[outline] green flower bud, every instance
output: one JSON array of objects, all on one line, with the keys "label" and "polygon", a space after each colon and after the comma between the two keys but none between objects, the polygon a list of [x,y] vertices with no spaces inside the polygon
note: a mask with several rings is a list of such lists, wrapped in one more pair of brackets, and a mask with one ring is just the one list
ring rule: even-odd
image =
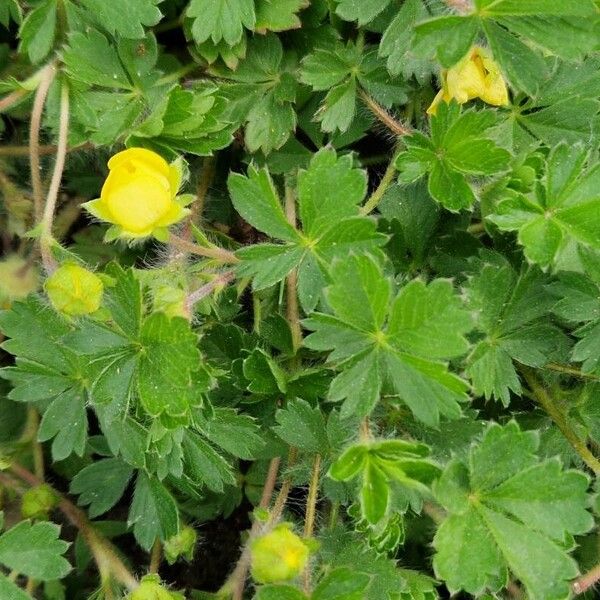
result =
[{"label": "green flower bud", "polygon": [[0,261],[0,308],[9,308],[13,301],[24,298],[30,293],[34,292],[39,287],[39,274],[36,268],[31,265],[24,259],[16,255],[10,255]]},{"label": "green flower bud", "polygon": [[158,285],[153,291],[153,306],[155,311],[164,312],[167,316],[172,317],[178,316],[182,317],[186,317],[185,302],[186,296],[186,292],[182,289],[166,285]]},{"label": "green flower bud", "polygon": [[298,576],[305,569],[309,555],[309,549],[299,536],[293,533],[288,524],[283,523],[277,526],[270,532],[254,540],[251,544],[251,554],[252,558],[251,567],[252,577],[256,582],[264,584],[289,580]]},{"label": "green flower bud", "polygon": [[191,527],[187,525],[182,527],[178,534],[168,539],[164,544],[164,554],[166,559],[169,564],[174,564],[180,556],[188,560],[192,561],[197,538],[196,531]]},{"label": "green flower bud", "polygon": [[103,291],[103,284],[101,279],[90,271],[74,263],[68,263],[59,267],[47,280],[45,284],[45,289],[52,304],[57,311],[73,316],[84,315],[95,312],[100,307]]},{"label": "green flower bud", "polygon": [[59,498],[49,485],[43,484],[26,491],[22,496],[21,513],[24,518],[31,518],[46,519],[50,511],[58,504]]},{"label": "green flower bud", "polygon": [[143,577],[138,588],[129,594],[126,598],[126,600],[185,600],[185,597],[181,594],[169,590],[162,586],[160,578],[156,575],[148,575]]}]

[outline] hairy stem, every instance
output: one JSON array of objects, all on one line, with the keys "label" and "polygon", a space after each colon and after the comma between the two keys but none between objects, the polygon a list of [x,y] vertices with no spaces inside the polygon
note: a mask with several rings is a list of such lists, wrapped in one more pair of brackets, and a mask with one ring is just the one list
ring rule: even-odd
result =
[{"label": "hairy stem", "polygon": [[40,150],[39,137],[44,106],[49,89],[56,75],[56,67],[53,63],[46,66],[40,73],[40,81],[34,99],[31,116],[29,138],[29,154],[35,217],[36,223],[41,220],[43,212],[43,190],[40,169]]},{"label": "hairy stem", "polygon": [[34,407],[30,406],[27,412],[27,434],[29,437],[33,457],[34,467],[34,473],[40,480],[44,480],[45,475],[43,449],[37,438],[39,425],[39,413]]},{"label": "hairy stem", "polygon": [[[244,547],[234,570],[221,590],[231,591],[233,600],[242,600],[247,576],[250,565],[251,559],[250,543],[259,533],[264,525],[260,521],[255,520],[251,528],[248,539]],[[259,508],[266,509],[270,504],[276,483],[281,460],[279,456],[271,459],[265,483],[259,504]]]},{"label": "hairy stem", "polygon": [[219,275],[209,282],[203,285],[197,289],[189,293],[185,301],[185,308],[186,314],[190,314],[195,304],[213,292],[217,288],[228,284],[234,279],[235,275],[233,271],[228,271]]},{"label": "hairy stem", "polygon": [[313,463],[306,505],[305,521],[303,533],[304,537],[311,537],[313,534],[315,524],[316,510],[316,506],[318,494],[321,463],[321,455],[316,453]]},{"label": "hairy stem", "polygon": [[361,215],[367,215],[373,211],[378,206],[389,187],[393,182],[396,174],[395,155],[388,165],[379,184],[360,211]]},{"label": "hairy stem", "polygon": [[184,252],[213,259],[228,264],[234,264],[239,262],[239,260],[235,255],[235,254],[225,249],[214,246],[206,247],[198,245],[172,233],[169,236],[169,243],[174,247]]},{"label": "hairy stem", "polygon": [[[302,331],[300,321],[297,288],[298,279],[297,278],[297,269],[293,269],[288,275],[286,279],[286,315],[291,329],[294,351],[297,351],[302,342]],[[285,211],[288,222],[294,227],[296,226],[296,202],[292,187],[286,184],[285,191]]]},{"label": "hairy stem", "polygon": [[472,12],[473,6],[471,0],[445,0],[446,5],[460,13],[465,14]]},{"label": "hairy stem", "polygon": [[[321,455],[316,453],[313,463],[306,505],[304,529],[302,534],[306,538],[310,538],[313,534],[315,526],[316,514],[316,507],[318,495],[321,464]],[[311,576],[310,565],[304,570],[303,583],[303,587],[306,594],[308,594],[311,588]]]},{"label": "hairy stem", "polygon": [[592,373],[585,373],[578,369],[571,367],[568,365],[563,365],[555,363],[550,363],[546,365],[545,364],[545,368],[553,371],[593,381],[600,381],[600,377]]},{"label": "hairy stem", "polygon": [[522,366],[521,372],[539,405],[544,409],[576,452],[584,462],[596,475],[600,473],[600,462],[592,453],[571,427],[566,416],[563,412],[554,402],[547,390],[538,379],[535,373],[532,369]]},{"label": "hairy stem", "polygon": [[18,102],[25,96],[27,92],[21,88],[10,93],[6,96],[0,100],[0,113],[9,110],[12,106]]},{"label": "hairy stem", "polygon": [[69,114],[70,110],[69,87],[65,80],[61,87],[59,130],[56,159],[51,181],[46,200],[42,217],[41,226],[40,242],[42,259],[46,271],[50,273],[56,268],[56,262],[52,256],[51,251],[51,246],[53,238],[52,230],[60,186],[61,182],[66,158],[69,128]]},{"label": "hairy stem", "polygon": [[160,564],[162,560],[162,546],[161,541],[157,538],[154,543],[151,552],[150,561],[149,565],[148,572],[152,574],[157,574],[159,570]]},{"label": "hairy stem", "polygon": [[[135,590],[139,585],[136,579],[130,572],[118,556],[112,544],[92,526],[85,513],[59,492],[52,487],[53,492],[60,499],[58,506],[61,511],[80,532],[91,552],[97,565],[102,581],[111,575],[121,584],[131,591]],[[11,473],[32,487],[37,487],[45,482],[17,463],[12,463],[9,469]],[[0,472],[0,480],[4,485],[9,485],[19,493],[23,491],[19,486],[14,485],[13,479]]]},{"label": "hairy stem", "polygon": [[358,94],[367,107],[379,121],[385,125],[388,129],[398,136],[404,136],[411,133],[411,129],[405,126],[390,115],[388,111],[370,96],[366,91],[361,89]]},{"label": "hairy stem", "polygon": [[589,571],[575,580],[572,584],[572,588],[573,592],[577,595],[585,593],[587,591],[600,581],[600,564],[598,564]]}]

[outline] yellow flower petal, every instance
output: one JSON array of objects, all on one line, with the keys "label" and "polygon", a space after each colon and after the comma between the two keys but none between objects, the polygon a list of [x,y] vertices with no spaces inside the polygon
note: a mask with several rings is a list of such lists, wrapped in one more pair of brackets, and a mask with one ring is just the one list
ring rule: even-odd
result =
[{"label": "yellow flower petal", "polygon": [[121,167],[128,168],[130,164],[144,165],[152,171],[156,171],[168,178],[169,172],[169,164],[158,154],[150,150],[143,148],[129,148],[114,155],[108,162],[108,168],[111,170]]},{"label": "yellow flower petal", "polygon": [[126,231],[137,233],[147,230],[153,226],[168,213],[173,203],[169,190],[165,188],[157,178],[139,176],[126,181],[121,181],[119,185],[114,187],[106,196],[106,205],[113,220]]}]

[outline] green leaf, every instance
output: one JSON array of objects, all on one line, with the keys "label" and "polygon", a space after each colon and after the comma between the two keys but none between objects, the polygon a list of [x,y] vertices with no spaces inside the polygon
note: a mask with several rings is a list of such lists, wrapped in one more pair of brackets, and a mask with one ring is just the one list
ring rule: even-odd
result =
[{"label": "green leaf", "polygon": [[201,426],[201,431],[208,440],[219,446],[234,456],[247,460],[253,460],[265,443],[260,434],[260,430],[254,419],[246,415],[239,413],[232,409],[222,408],[216,408],[212,418],[208,419],[206,423]]},{"label": "green leaf", "polygon": [[31,596],[28,594],[14,583],[3,574],[0,573],[0,594],[3,599],[8,600],[31,600]]},{"label": "green leaf", "polygon": [[228,45],[232,46],[238,43],[242,37],[245,28],[253,30],[256,20],[255,9],[253,0],[240,0],[232,3],[227,0],[192,0],[189,5],[186,14],[193,19],[192,34],[196,43],[202,43],[210,38],[215,44],[223,39]]},{"label": "green leaf", "polygon": [[409,184],[429,172],[428,187],[431,196],[449,210],[456,211],[471,207],[477,198],[468,176],[479,175],[492,175],[507,169],[511,155],[485,136],[485,131],[495,124],[495,115],[490,111],[475,112],[471,111],[461,112],[459,105],[442,103],[438,108],[437,114],[431,118],[432,133],[430,139],[419,132],[405,138],[406,151],[399,154],[396,163],[400,173],[399,180]]},{"label": "green leaf", "polygon": [[54,438],[52,444],[52,458],[57,461],[65,459],[73,453],[83,456],[87,439],[87,428],[88,424],[86,412],[85,399],[81,390],[70,389],[57,396],[44,412],[38,432],[38,440],[45,441]]},{"label": "green leaf", "polygon": [[[546,169],[546,185],[538,187],[535,192],[527,196],[519,193],[505,197],[498,205],[495,214],[488,217],[503,230],[518,231],[518,239],[528,259],[546,268],[554,263],[569,244],[573,243],[600,250],[600,195],[597,190],[600,183],[600,169],[597,164],[584,171],[583,166],[587,157],[587,151],[580,145],[573,146],[562,144],[553,149],[548,158]],[[557,188],[552,187],[552,181],[561,178],[564,171],[570,172],[569,180]]]},{"label": "green leaf", "polygon": [[[330,399],[336,401],[345,399],[341,416],[352,414],[362,416],[372,411],[378,401],[383,380],[388,380],[394,390],[420,420],[431,425],[437,424],[440,413],[455,418],[460,415],[459,402],[463,402],[465,386],[461,379],[447,371],[445,364],[435,360],[456,356],[464,352],[468,346],[462,337],[471,327],[471,320],[452,292],[451,283],[437,280],[428,286],[420,282],[409,283],[392,302],[389,282],[383,277],[380,267],[370,258],[364,256],[349,258],[334,264],[332,270],[333,285],[328,289],[327,297],[335,316],[316,313],[303,323],[313,332],[305,340],[305,345],[314,350],[332,350],[328,358],[341,372],[331,384]],[[444,338],[434,339],[436,329],[454,333]],[[428,306],[438,306],[437,312],[430,312]],[[426,304],[421,304],[423,298],[427,298]]]},{"label": "green leaf", "polygon": [[356,208],[363,200],[366,194],[367,183],[364,171],[354,167],[351,155],[337,157],[333,150],[325,149],[316,154],[311,161],[309,169],[300,171],[298,178],[298,197],[299,211],[304,233],[314,240],[330,228],[332,223],[356,213]]},{"label": "green leaf", "polygon": [[299,297],[305,311],[310,312],[317,304],[322,286],[327,277],[327,267],[334,259],[346,256],[350,253],[373,250],[385,242],[385,237],[377,232],[375,221],[359,216],[359,203],[366,193],[366,182],[364,173],[353,167],[350,157],[338,157],[332,149],[324,148],[314,155],[307,170],[298,174],[299,210],[303,228],[299,232],[287,222],[279,199],[267,171],[250,167],[248,177],[234,174],[229,177],[229,186],[235,208],[249,222],[264,232],[289,242],[285,245],[263,244],[243,248],[236,253],[243,260],[237,268],[240,275],[253,277],[253,289],[261,289],[279,282],[294,268],[298,267]]},{"label": "green leaf", "polygon": [[57,9],[57,0],[45,0],[27,15],[21,26],[19,35],[21,40],[21,43],[19,48],[20,52],[27,52],[30,60],[33,64],[39,63],[46,57],[53,47],[56,33]]},{"label": "green leaf", "polygon": [[275,187],[267,170],[250,167],[247,177],[239,174],[231,174],[228,179],[228,188],[235,208],[246,221],[258,229],[273,237],[295,243],[298,239],[298,234],[294,227],[287,220]]},{"label": "green leaf", "polygon": [[311,600],[362,600],[364,591],[370,585],[370,578],[368,574],[354,571],[353,569],[343,567],[335,569],[327,574],[324,578],[319,581],[312,594]]},{"label": "green leaf", "polygon": [[505,406],[509,405],[511,391],[517,394],[521,394],[521,385],[513,361],[535,367],[541,367],[551,361],[552,354],[564,343],[564,338],[558,329],[548,322],[548,316],[555,299],[548,293],[547,280],[536,268],[524,269],[518,274],[500,254],[486,253],[476,264],[480,269],[472,276],[467,287],[469,305],[476,315],[477,329],[486,335],[478,343],[470,356],[467,372],[472,379],[475,391],[488,399],[492,397],[502,401]]},{"label": "green leaf", "polygon": [[79,505],[89,505],[88,512],[92,519],[106,512],[116,504],[123,494],[131,477],[133,471],[130,466],[118,459],[110,458],[100,460],[89,465],[80,471],[71,481],[70,489],[71,493],[80,495]]},{"label": "green leaf", "polygon": [[267,585],[263,586],[258,586],[254,600],[307,600],[307,597],[297,588],[290,585]]},{"label": "green leaf", "polygon": [[108,3],[101,0],[80,0],[82,4],[88,9],[93,17],[101,26],[112,34],[117,34],[125,38],[139,39],[144,37],[145,33],[144,26],[148,27],[156,25],[160,20],[162,15],[157,6],[162,0],[112,0]]},{"label": "green leaf", "polygon": [[99,85],[110,88],[130,89],[132,85],[114,46],[110,44],[107,38],[96,30],[90,29],[87,33],[75,32],[69,36],[68,45],[63,51],[63,60],[70,77],[75,80],[91,85]]},{"label": "green leaf", "polygon": [[140,342],[144,350],[139,358],[138,369],[136,374],[138,394],[145,409],[151,416],[158,416],[163,413],[175,417],[186,415],[192,405],[199,401],[199,390],[194,379],[193,372],[198,370],[200,363],[200,354],[197,348],[197,337],[185,319],[178,317],[170,319],[163,313],[153,313],[143,324],[140,336]]},{"label": "green leaf", "polygon": [[268,31],[273,31],[278,32],[301,27],[301,22],[297,13],[302,9],[309,5],[309,0],[255,0],[256,10],[256,17],[255,30],[262,34]]},{"label": "green leaf", "polygon": [[494,590],[504,585],[507,567],[525,585],[529,597],[535,600],[566,598],[569,593],[569,582],[577,573],[576,565],[567,552],[564,542],[568,535],[583,534],[593,526],[593,519],[587,511],[587,477],[582,473],[563,470],[557,459],[539,463],[534,453],[539,442],[534,433],[520,431],[516,423],[512,422],[503,427],[496,425],[490,426],[479,444],[471,448],[468,462],[451,461],[435,489],[436,496],[449,512],[435,536],[434,543],[436,550],[434,568],[453,594],[461,589],[476,595],[487,589]]},{"label": "green leaf", "polygon": [[183,445],[183,451],[187,469],[186,470],[194,486],[205,485],[211,490],[217,492],[222,492],[225,485],[235,485],[236,480],[230,467],[226,460],[198,435],[189,431],[184,438]]},{"label": "green leaf", "polygon": [[22,10],[17,0],[9,0],[1,5],[0,6],[0,23],[7,29],[11,20],[17,24],[21,24],[23,15],[22,14]]},{"label": "green leaf", "polygon": [[383,34],[379,48],[379,55],[387,58],[387,68],[392,75],[396,76],[401,74],[407,79],[414,75],[421,84],[425,83],[426,79],[432,75],[432,61],[428,58],[418,57],[413,50],[414,38],[414,27],[417,22],[427,18],[429,13],[422,0],[406,0]]},{"label": "green leaf", "polygon": [[298,399],[288,401],[286,407],[277,411],[276,416],[277,426],[273,427],[273,431],[291,446],[296,447],[306,452],[326,454],[329,448],[325,421],[320,409],[311,407],[305,400]]},{"label": "green leaf", "polygon": [[358,21],[358,25],[363,25],[371,21],[389,5],[391,0],[336,0],[337,4],[336,13],[345,20],[350,21]]},{"label": "green leaf", "polygon": [[179,512],[175,501],[163,484],[158,480],[140,472],[137,478],[133,498],[128,517],[128,525],[133,527],[133,532],[136,540],[144,550],[149,551],[157,539],[165,541],[179,532]]},{"label": "green leaf", "polygon": [[364,535],[339,528],[324,532],[320,537],[321,545],[320,553],[324,566],[324,571],[345,567],[356,573],[367,573],[370,577],[370,585],[364,590],[361,600],[380,600],[387,597],[392,597],[404,588],[404,581],[395,561],[388,558],[369,547],[365,543]]},{"label": "green leaf", "polygon": [[33,524],[28,521],[22,521],[4,533],[0,537],[0,562],[8,568],[26,576],[45,581],[62,578],[70,572],[71,568],[67,560],[62,556],[70,545],[59,539],[60,528],[55,524],[43,521]]}]

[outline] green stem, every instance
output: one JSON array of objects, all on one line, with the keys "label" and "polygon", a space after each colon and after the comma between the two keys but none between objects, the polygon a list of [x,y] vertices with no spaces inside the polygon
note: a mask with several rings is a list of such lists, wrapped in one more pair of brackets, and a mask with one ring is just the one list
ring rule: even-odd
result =
[{"label": "green stem", "polygon": [[[321,454],[316,454],[314,458],[311,474],[307,499],[306,506],[304,529],[303,534],[305,538],[309,538],[313,536],[316,517],[316,507],[318,495],[321,464]],[[308,565],[304,572],[303,585],[305,593],[308,594],[311,588],[311,575],[310,568]]]},{"label": "green stem", "polygon": [[160,539],[157,538],[154,543],[151,551],[150,562],[148,570],[150,574],[157,574],[159,570],[160,565],[162,558],[162,545]]},{"label": "green stem", "polygon": [[360,88],[359,95],[367,107],[381,123],[382,123],[391,131],[396,135],[401,137],[409,134],[413,131],[410,128],[405,126],[390,115],[387,110],[376,101],[364,90]]},{"label": "green stem", "polygon": [[69,88],[65,79],[62,84],[61,88],[59,130],[56,159],[53,173],[45,204],[41,222],[40,243],[42,259],[46,271],[50,273],[56,269],[56,263],[51,253],[51,247],[53,240],[53,235],[52,231],[58,196],[66,158],[68,141],[70,108]]},{"label": "green stem", "polygon": [[30,121],[29,146],[30,167],[33,193],[36,223],[41,220],[43,212],[43,190],[40,171],[40,149],[39,138],[43,111],[49,89],[56,75],[56,69],[53,62],[42,69],[40,73],[40,79],[34,99]]},{"label": "green stem", "polygon": [[588,379],[594,381],[600,381],[600,376],[590,373],[585,373],[578,369],[571,367],[567,365],[563,365],[555,363],[550,363],[544,366],[547,369],[561,373],[577,377],[584,379]]},{"label": "green stem", "polygon": [[589,571],[575,580],[572,584],[572,589],[575,595],[583,594],[599,582],[600,580],[600,564],[598,564]]},{"label": "green stem", "polygon": [[171,233],[168,241],[171,245],[180,250],[187,253],[214,259],[223,263],[234,264],[240,262],[233,252],[214,246],[206,247],[196,244],[176,235]]},{"label": "green stem", "polygon": [[596,475],[600,474],[600,462],[592,453],[571,427],[566,416],[563,412],[554,402],[550,395],[542,384],[538,379],[534,371],[528,367],[522,366],[521,372],[539,405],[544,409],[556,425],[573,448],[584,462]]},{"label": "green stem", "polygon": [[393,182],[397,171],[395,164],[395,156],[394,156],[388,166],[379,184],[375,190],[360,211],[361,215],[367,215],[373,211],[378,206],[389,187]]},{"label": "green stem", "polygon": [[[297,278],[297,270],[293,269],[288,275],[286,279],[286,305],[287,317],[291,330],[294,350],[296,353],[302,343],[302,331],[300,321],[297,288],[298,281]],[[296,206],[295,197],[291,186],[286,185],[285,190],[285,211],[288,222],[294,227],[296,227]]]}]

